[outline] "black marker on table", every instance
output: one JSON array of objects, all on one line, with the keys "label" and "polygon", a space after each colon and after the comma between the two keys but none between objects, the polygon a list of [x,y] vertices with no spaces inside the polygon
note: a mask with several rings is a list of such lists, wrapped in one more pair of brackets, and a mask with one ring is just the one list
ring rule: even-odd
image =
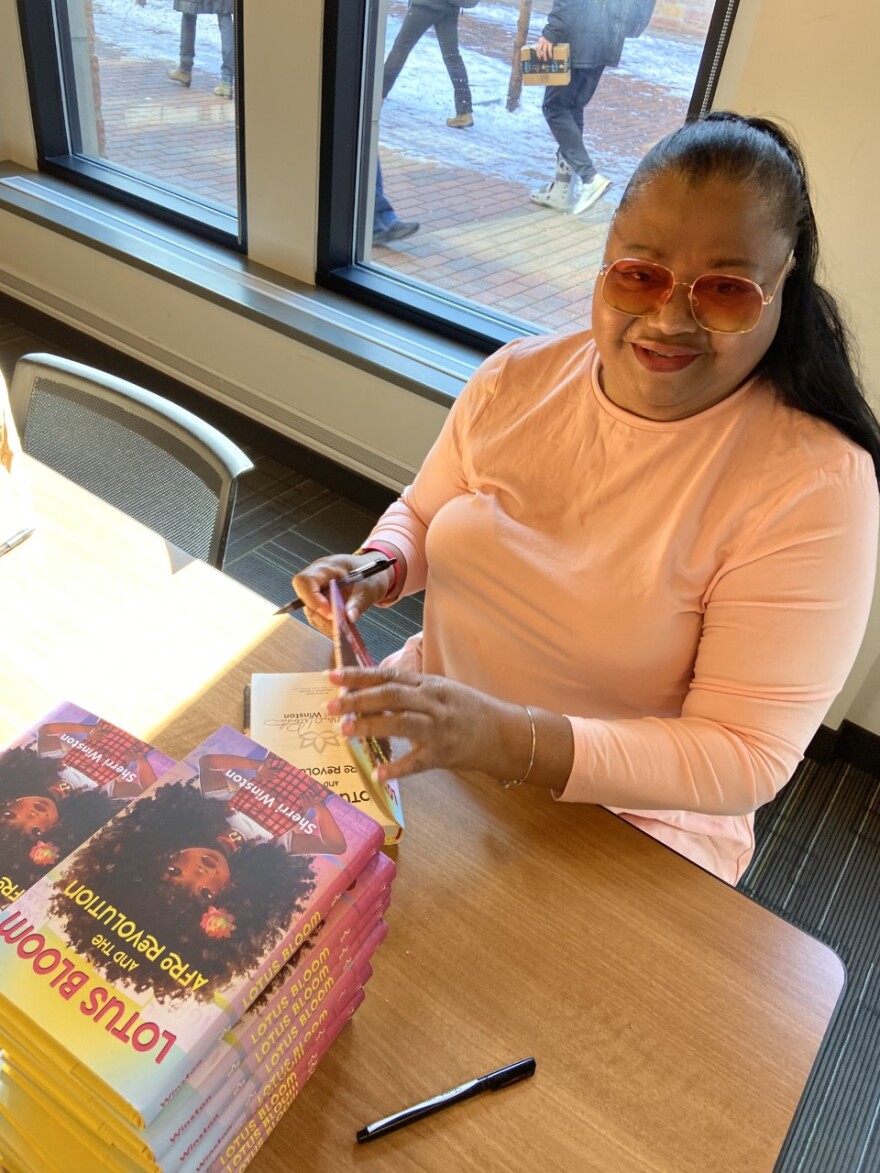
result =
[{"label": "black marker on table", "polygon": [[[336,581],[338,585],[342,587],[354,584],[394,566],[397,560],[395,558],[383,556],[365,564]],[[301,599],[297,598],[279,608],[274,614],[289,614],[304,607],[305,603]]]},{"label": "black marker on table", "polygon": [[534,1075],[537,1061],[531,1057],[523,1059],[473,1080],[366,1126],[356,1133],[358,1144],[377,1138],[487,1090],[497,1090]]}]

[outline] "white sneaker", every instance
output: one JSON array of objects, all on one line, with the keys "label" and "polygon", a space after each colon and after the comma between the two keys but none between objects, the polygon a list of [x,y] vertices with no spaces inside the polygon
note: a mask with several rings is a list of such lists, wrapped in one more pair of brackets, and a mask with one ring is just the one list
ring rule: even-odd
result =
[{"label": "white sneaker", "polygon": [[570,197],[569,193],[570,185],[569,181],[554,180],[543,187],[530,193],[531,201],[541,206],[561,211],[565,211],[568,207]]},{"label": "white sneaker", "polygon": [[569,188],[569,201],[567,207],[568,214],[577,215],[592,207],[611,185],[611,180],[597,174],[591,182],[585,183],[577,176],[572,176]]}]

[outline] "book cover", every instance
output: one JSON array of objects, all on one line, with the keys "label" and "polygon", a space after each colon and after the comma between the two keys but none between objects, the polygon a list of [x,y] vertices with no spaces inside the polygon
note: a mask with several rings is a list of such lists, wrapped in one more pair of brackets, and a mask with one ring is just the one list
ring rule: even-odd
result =
[{"label": "book cover", "polygon": [[136,796],[176,764],[174,760],[147,743],[72,702],[62,702],[8,742],[0,753],[0,909],[21,895]]},{"label": "book cover", "polygon": [[376,904],[362,929],[340,944],[338,931],[334,943],[325,937],[293,965],[288,964],[235,1026],[230,1028],[145,1131],[136,1135],[159,1158],[201,1117],[211,1102],[221,1102],[231,1080],[242,1072],[251,1073],[261,1064],[275,1064],[277,1052],[293,1045],[304,1046],[326,1017],[326,1006],[340,984],[346,981],[363,945],[368,941],[374,951],[387,931],[385,923],[379,920],[384,905]]},{"label": "book cover", "polygon": [[[277,1104],[280,1116],[287,1109],[298,1092],[308,1064],[312,1071],[329,1046],[329,1036],[333,1037],[363,999],[365,986],[372,972],[369,960],[355,964],[328,1004],[328,1017],[314,1032],[307,1044],[277,1049],[275,1063],[271,1070],[242,1070],[233,1095],[225,1107],[216,1111],[210,1132],[205,1131],[206,1139],[196,1145],[192,1140],[184,1150],[178,1145],[175,1150],[188,1161],[198,1159],[198,1169],[208,1165],[223,1143],[233,1138],[254,1111],[268,1112]],[[292,1090],[289,1077],[294,1071],[298,1073],[299,1085]],[[170,1168],[170,1153],[161,1159],[162,1168]]]},{"label": "book cover", "polygon": [[[403,834],[403,825],[389,813],[387,804],[377,802],[364,780],[350,743],[339,731],[338,722],[326,713],[326,702],[339,692],[323,672],[252,674],[250,693],[250,735],[287,760],[295,763],[321,781],[329,788],[363,810],[383,826],[386,844],[397,842]],[[399,806],[399,794],[395,788],[395,795]]]},{"label": "book cover", "polygon": [[[363,782],[378,805],[388,817],[403,827],[403,814],[397,780],[381,782],[374,778],[373,771],[379,765],[392,759],[392,746],[387,738],[349,738],[349,744],[362,775]],[[343,599],[335,580],[331,580],[328,586],[328,596],[331,608],[335,663],[337,667],[352,666],[368,667],[375,664],[355,625],[347,618]]]},{"label": "book cover", "polygon": [[40,1053],[125,1118],[141,1129],[155,1118],[163,1102],[328,914],[384,840],[380,826],[309,776],[234,729],[223,726],[118,814],[0,915],[0,1035]]},{"label": "book cover", "polygon": [[280,1078],[274,1078],[262,1087],[256,1107],[244,1124],[227,1140],[217,1158],[210,1166],[210,1173],[224,1173],[243,1170],[250,1164],[281,1118],[304,1087],[331,1045],[364,1000],[364,990],[360,988],[343,1010],[337,1013],[320,1038],[314,1041],[314,1048]]},{"label": "book cover", "polygon": [[[278,1059],[268,1074],[246,1071],[228,1081],[228,1093],[200,1115],[191,1129],[160,1155],[134,1149],[100,1127],[96,1121],[71,1111],[76,1096],[58,1097],[58,1086],[44,1088],[41,1078],[22,1064],[18,1055],[8,1057],[0,1081],[0,1155],[8,1138],[15,1148],[15,1127],[8,1129],[2,1108],[6,1108],[17,1127],[33,1133],[33,1145],[41,1151],[39,1160],[24,1166],[32,1173],[56,1167],[63,1170],[100,1168],[122,1172],[139,1170],[149,1173],[191,1173],[207,1169],[223,1144],[240,1130],[249,1116],[269,1099],[276,1108],[283,1093],[286,1107],[290,1102],[291,1074],[314,1070],[336,1033],[363,998],[363,988],[372,973],[368,958],[373,949],[365,945],[345,981],[328,1001],[326,1019],[315,1030],[310,1042],[279,1050]],[[53,1120],[52,1138],[46,1138],[45,1121]],[[30,1128],[39,1121],[43,1126]]]}]

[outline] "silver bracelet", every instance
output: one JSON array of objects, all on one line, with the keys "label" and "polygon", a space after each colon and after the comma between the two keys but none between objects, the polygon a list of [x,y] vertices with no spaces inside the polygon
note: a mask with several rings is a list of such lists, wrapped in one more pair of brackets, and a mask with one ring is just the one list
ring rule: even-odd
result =
[{"label": "silver bracelet", "polygon": [[519,779],[500,780],[500,785],[506,789],[524,784],[530,775],[535,761],[536,743],[536,731],[534,719],[532,712],[529,706],[523,706],[527,714],[529,720],[531,732],[531,748],[529,760],[527,768],[525,772]]}]

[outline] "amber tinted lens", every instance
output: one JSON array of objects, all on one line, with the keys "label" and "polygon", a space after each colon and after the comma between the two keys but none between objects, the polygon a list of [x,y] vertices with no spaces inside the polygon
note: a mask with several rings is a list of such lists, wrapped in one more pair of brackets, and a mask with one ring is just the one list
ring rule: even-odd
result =
[{"label": "amber tinted lens", "polygon": [[694,283],[691,295],[691,303],[694,316],[698,323],[706,329],[715,332],[729,333],[746,332],[754,328],[760,318],[764,302],[762,290],[756,284],[746,278],[717,274],[705,274]]},{"label": "amber tinted lens", "polygon": [[602,287],[602,295],[607,304],[618,311],[640,317],[658,310],[670,294],[674,284],[673,272],[661,266],[642,261],[625,259],[616,261],[605,272]]}]

